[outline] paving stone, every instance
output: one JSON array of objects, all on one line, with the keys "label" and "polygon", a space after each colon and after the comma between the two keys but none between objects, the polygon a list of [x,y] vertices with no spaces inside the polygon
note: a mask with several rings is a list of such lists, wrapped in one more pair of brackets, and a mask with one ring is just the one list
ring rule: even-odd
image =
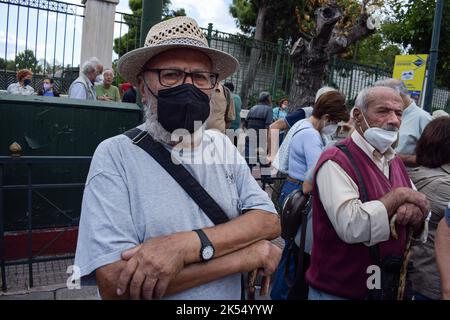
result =
[{"label": "paving stone", "polygon": [[31,292],[26,294],[8,295],[0,295],[0,300],[54,300],[54,293],[53,291],[47,292]]},{"label": "paving stone", "polygon": [[55,296],[55,300],[97,300],[99,299],[97,293],[97,287],[95,286],[85,286],[80,289],[69,289],[65,288],[57,290],[56,289]]}]

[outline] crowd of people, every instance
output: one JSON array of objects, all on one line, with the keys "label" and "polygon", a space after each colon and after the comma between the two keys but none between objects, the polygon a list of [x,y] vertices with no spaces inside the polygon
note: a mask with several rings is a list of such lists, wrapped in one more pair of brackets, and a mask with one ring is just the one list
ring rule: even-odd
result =
[{"label": "crowd of people", "polygon": [[[446,113],[433,117],[416,105],[402,81],[394,79],[381,80],[358,92],[353,109],[347,105],[346,98],[337,88],[323,87],[317,91],[314,104],[289,112],[288,98],[274,102],[269,92],[262,91],[243,122],[240,118],[242,102],[231,82],[221,83],[239,68],[238,60],[227,53],[209,47],[207,40],[195,21],[188,17],[177,17],[155,24],[148,33],[144,47],[130,51],[119,59],[118,70],[127,83],[118,88],[112,85],[115,74],[93,57],[83,64],[80,75],[69,88],[69,98],[111,101],[135,101],[138,91],[144,108],[145,122],[130,131],[103,141],[94,153],[84,192],[75,260],[83,283],[95,282],[103,299],[241,299],[244,295],[241,275],[259,270],[265,282],[271,274],[271,299],[347,300],[412,298],[417,300],[450,299],[450,118]],[[296,190],[311,196],[305,235],[299,228],[294,240],[285,242],[283,250],[273,242],[282,233],[277,208],[283,208],[286,198]],[[261,188],[251,173],[256,165],[274,167],[285,179],[275,204]],[[10,93],[31,94],[35,91],[30,85],[31,71],[18,71],[18,82],[7,88]],[[243,153],[238,151],[236,136],[226,137],[229,131],[258,132],[253,140],[247,136]],[[51,78],[46,78],[38,95],[59,96]],[[382,276],[370,286],[370,269],[377,265]],[[299,243],[301,236],[306,239],[304,249]],[[94,84],[101,74],[101,83]]]},{"label": "crowd of people", "polygon": [[[95,56],[82,63],[81,70],[79,77],[72,82],[69,88],[67,96],[68,98],[84,100],[95,100],[119,102],[136,103],[136,88],[130,83],[122,83],[118,87],[113,84],[115,77],[114,69],[108,68],[104,69],[103,65]],[[28,95],[36,95],[54,97],[60,97],[60,93],[56,87],[54,79],[49,76],[44,76],[41,86],[36,90],[31,86],[33,73],[30,69],[22,69],[17,72],[17,78],[18,82],[10,84],[7,89],[7,94]]]}]

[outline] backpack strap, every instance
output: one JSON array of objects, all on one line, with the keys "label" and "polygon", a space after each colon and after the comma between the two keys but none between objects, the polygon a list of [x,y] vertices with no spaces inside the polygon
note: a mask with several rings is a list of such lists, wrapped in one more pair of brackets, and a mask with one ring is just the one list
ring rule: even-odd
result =
[{"label": "backpack strap", "polygon": [[133,143],[145,151],[160,164],[197,204],[215,225],[224,223],[230,220],[229,218],[223,210],[209,194],[182,164],[176,165],[172,160],[170,152],[160,143],[156,141],[149,135],[147,131],[143,131],[137,128],[133,128],[123,134],[131,139]]}]

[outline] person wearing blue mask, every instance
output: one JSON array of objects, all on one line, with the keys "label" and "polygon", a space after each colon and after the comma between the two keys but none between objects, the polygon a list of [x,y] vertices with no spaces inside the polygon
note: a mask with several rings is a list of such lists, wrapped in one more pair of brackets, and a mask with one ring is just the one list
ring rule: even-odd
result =
[{"label": "person wearing blue mask", "polygon": [[34,94],[35,91],[33,87],[31,87],[32,71],[28,69],[22,69],[17,72],[17,78],[18,82],[16,83],[10,84],[7,89],[7,93],[12,94],[26,95],[30,95]]},{"label": "person wearing blue mask", "polygon": [[60,95],[56,88],[54,88],[54,81],[52,78],[48,77],[45,77],[43,81],[43,85],[41,89],[38,90],[37,94],[41,96],[59,97]]}]

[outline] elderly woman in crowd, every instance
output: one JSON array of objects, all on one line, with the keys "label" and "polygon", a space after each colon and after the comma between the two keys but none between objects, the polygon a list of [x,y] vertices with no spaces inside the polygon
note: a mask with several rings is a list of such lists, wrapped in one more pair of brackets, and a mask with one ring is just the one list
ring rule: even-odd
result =
[{"label": "elderly woman in crowd", "polygon": [[34,94],[34,89],[30,86],[33,73],[28,69],[22,69],[17,72],[17,78],[18,82],[16,83],[10,84],[7,89],[7,93],[12,94],[26,95],[30,95]]},{"label": "elderly woman in crowd", "polygon": [[430,202],[432,215],[429,224],[429,230],[427,242],[423,244],[420,243],[412,247],[412,254],[411,258],[414,266],[414,272],[411,276],[415,292],[415,298],[418,300],[431,299],[441,299],[440,277],[436,264],[434,247],[437,225],[444,216],[450,197],[450,117],[439,117],[429,123],[425,128],[422,135],[418,141],[416,148],[417,162],[420,166],[410,172],[411,178],[418,190],[426,195]]},{"label": "elderly woman in crowd", "polygon": [[112,85],[114,78],[114,72],[113,70],[108,68],[103,73],[103,81],[100,85],[96,85],[95,87],[96,95],[98,100],[120,102],[120,95],[118,87]]}]

